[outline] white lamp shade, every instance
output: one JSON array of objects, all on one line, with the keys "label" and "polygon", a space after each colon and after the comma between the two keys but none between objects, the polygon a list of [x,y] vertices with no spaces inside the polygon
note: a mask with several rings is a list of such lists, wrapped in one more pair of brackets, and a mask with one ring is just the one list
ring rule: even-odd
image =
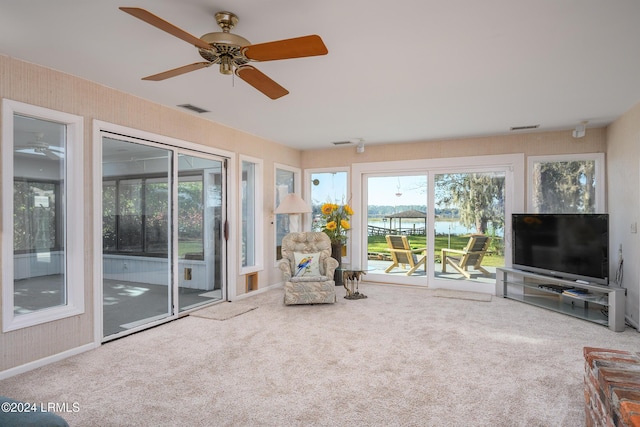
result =
[{"label": "white lamp shade", "polygon": [[293,193],[291,193],[286,196],[275,210],[274,213],[279,214],[291,214],[308,213],[312,212],[310,206],[301,198]]}]

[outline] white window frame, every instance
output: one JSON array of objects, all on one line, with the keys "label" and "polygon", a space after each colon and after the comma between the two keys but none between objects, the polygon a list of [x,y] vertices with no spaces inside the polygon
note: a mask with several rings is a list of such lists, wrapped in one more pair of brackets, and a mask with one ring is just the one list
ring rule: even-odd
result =
[{"label": "white window frame", "polygon": [[581,154],[549,155],[543,156],[529,156],[527,163],[527,212],[533,212],[534,206],[534,166],[537,163],[549,163],[579,161],[595,161],[595,172],[596,184],[594,210],[595,213],[606,213],[605,192],[606,188],[605,179],[605,157],[604,153],[583,153]]},{"label": "white window frame", "polygon": [[[238,257],[240,274],[243,275],[263,270],[264,262],[264,237],[263,228],[264,220],[263,201],[264,197],[263,194],[264,186],[259,184],[264,182],[263,169],[263,160],[257,158],[244,155],[240,155],[239,158],[240,163],[239,168],[239,180],[238,187],[242,192],[242,185],[243,165],[245,162],[254,164],[254,201],[253,199],[254,209],[253,213],[254,219],[254,259],[255,261],[253,265],[242,266],[242,245],[238,243],[239,251]],[[239,211],[242,216],[242,197],[239,197]],[[239,221],[239,232],[242,242],[242,221]]]},{"label": "white window frame", "polygon": [[[2,328],[3,332],[16,330],[85,313],[84,300],[84,260],[85,252],[84,245],[83,144],[83,117],[6,99],[2,103],[2,224],[3,228],[2,239]],[[66,126],[65,169],[65,227],[66,283],[67,300],[65,305],[48,308],[16,316],[14,312],[14,259],[13,236],[13,191],[14,175],[13,164],[14,118],[15,114],[56,122]]]}]

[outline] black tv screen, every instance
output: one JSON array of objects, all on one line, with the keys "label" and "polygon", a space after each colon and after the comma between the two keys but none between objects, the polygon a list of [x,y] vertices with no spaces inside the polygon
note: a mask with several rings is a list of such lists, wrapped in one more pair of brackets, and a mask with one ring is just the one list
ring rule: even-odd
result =
[{"label": "black tv screen", "polygon": [[514,268],[571,280],[576,280],[607,285],[609,264],[608,259],[608,214],[512,214],[512,251]]}]

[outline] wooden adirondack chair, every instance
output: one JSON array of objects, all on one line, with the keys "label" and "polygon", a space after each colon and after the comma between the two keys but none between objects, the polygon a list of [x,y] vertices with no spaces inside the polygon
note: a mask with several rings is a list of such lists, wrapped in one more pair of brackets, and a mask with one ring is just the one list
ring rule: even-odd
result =
[{"label": "wooden adirondack chair", "polygon": [[[385,236],[392,259],[393,264],[384,271],[388,273],[392,270],[402,265],[403,268],[410,267],[406,274],[408,276],[412,274],[422,265],[426,272],[426,263],[427,257],[426,252],[426,248],[412,249],[409,244],[407,236],[401,235],[387,235]],[[425,254],[419,258],[416,254]]]},{"label": "wooden adirondack chair", "polygon": [[476,270],[480,271],[484,276],[490,276],[489,272],[480,265],[488,249],[491,241],[491,237],[479,234],[471,236],[465,248],[461,250],[449,249],[442,249],[441,253],[442,259],[442,272],[446,274],[446,268],[447,264],[451,265],[455,270],[462,274],[467,278],[471,277],[468,268],[472,267]]}]

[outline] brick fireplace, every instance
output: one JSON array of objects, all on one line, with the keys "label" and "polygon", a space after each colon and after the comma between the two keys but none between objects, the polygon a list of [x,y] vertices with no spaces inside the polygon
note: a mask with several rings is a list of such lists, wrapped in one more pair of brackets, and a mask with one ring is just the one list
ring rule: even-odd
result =
[{"label": "brick fireplace", "polygon": [[584,379],[585,387],[585,404],[586,426],[591,427],[640,427],[640,353],[598,348],[584,347],[585,369]]}]

